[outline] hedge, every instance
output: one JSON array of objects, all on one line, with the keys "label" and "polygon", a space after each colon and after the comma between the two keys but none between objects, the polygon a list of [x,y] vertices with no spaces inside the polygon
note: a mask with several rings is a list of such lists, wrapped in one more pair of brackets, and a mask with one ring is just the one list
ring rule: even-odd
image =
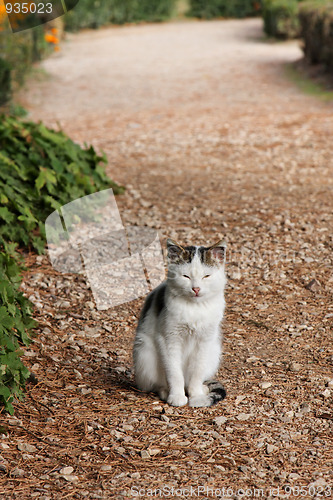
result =
[{"label": "hedge", "polygon": [[106,161],[105,155],[98,155],[92,147],[81,148],[61,132],[56,132],[40,124],[19,120],[15,117],[2,115],[0,119],[0,345],[0,401],[10,413],[14,412],[12,404],[15,395],[20,397],[29,373],[20,360],[20,353],[19,345],[27,345],[30,341],[30,333],[34,323],[31,318],[32,305],[19,290],[22,268],[22,260],[15,247],[25,248],[32,247],[40,253],[44,251],[45,241],[44,221],[51,212],[74,199],[111,187],[116,194],[122,192],[123,188],[117,185],[106,176],[104,168]]},{"label": "hedge", "polygon": [[304,45],[303,49],[307,60],[312,64],[322,64],[328,71],[333,72],[333,5],[331,1],[318,1],[314,2],[306,2],[301,5],[299,16],[301,27],[301,35],[304,41]]},{"label": "hedge", "polygon": [[41,26],[17,33],[12,32],[5,12],[0,9],[0,107],[10,100],[12,89],[22,84],[27,73],[30,69],[32,64],[49,53],[49,46],[44,37],[44,28]]},{"label": "hedge", "polygon": [[21,398],[23,389],[30,374],[29,370],[25,367],[20,358],[21,352],[20,345],[29,345],[30,341],[29,333],[35,325],[31,317],[33,310],[32,304],[19,290],[23,265],[18,262],[18,257],[10,254],[8,247],[6,252],[4,251],[0,252],[0,404],[4,405],[5,409],[12,414],[14,410],[12,404],[14,396]]},{"label": "hedge", "polygon": [[264,30],[267,35],[272,37],[285,39],[298,37],[300,34],[300,25],[298,17],[298,11],[299,5],[297,0],[263,0],[263,10]]},{"label": "hedge", "polygon": [[84,28],[97,28],[108,23],[121,24],[131,22],[147,21],[154,22],[167,20],[173,13],[176,0],[100,0],[92,2],[91,0],[81,0],[76,7],[64,16],[65,25],[65,29],[69,31],[75,31]]},{"label": "hedge", "polygon": [[190,0],[190,8],[187,14],[193,17],[208,19],[219,17],[236,18],[244,18],[246,17],[260,15],[261,7],[261,1],[251,0]]}]

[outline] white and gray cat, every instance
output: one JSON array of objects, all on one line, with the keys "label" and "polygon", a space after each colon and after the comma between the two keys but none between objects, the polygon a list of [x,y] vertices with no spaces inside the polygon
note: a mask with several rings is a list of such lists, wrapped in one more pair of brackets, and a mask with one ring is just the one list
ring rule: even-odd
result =
[{"label": "white and gray cat", "polygon": [[220,327],[225,308],[224,291],[226,282],[225,271],[225,244],[221,241],[210,247],[194,246],[182,246],[169,238],[167,242],[168,258],[168,270],[167,279],[147,296],[140,317],[135,337],[133,353],[136,383],[140,390],[157,392],[161,399],[174,406],[188,405],[195,407],[211,406],[225,397],[226,393],[222,385],[218,382],[210,380],[218,370],[221,354],[221,334]]}]

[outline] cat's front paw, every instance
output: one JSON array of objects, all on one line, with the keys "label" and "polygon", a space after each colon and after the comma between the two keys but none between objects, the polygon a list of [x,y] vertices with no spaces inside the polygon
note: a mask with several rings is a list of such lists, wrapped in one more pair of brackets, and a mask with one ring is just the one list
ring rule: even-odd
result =
[{"label": "cat's front paw", "polygon": [[189,406],[194,407],[207,407],[212,405],[212,403],[211,398],[206,394],[202,394],[204,395],[193,396],[189,398]]},{"label": "cat's front paw", "polygon": [[168,396],[167,403],[173,406],[183,406],[187,404],[188,400],[188,399],[185,395],[181,394],[171,394]]}]

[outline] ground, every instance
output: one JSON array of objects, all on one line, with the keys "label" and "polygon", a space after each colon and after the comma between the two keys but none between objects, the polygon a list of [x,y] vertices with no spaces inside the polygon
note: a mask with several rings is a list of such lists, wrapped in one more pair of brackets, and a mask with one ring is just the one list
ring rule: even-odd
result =
[{"label": "ground", "polygon": [[29,384],[25,401],[16,404],[15,417],[1,415],[9,433],[0,437],[1,454],[8,473],[0,478],[1,499],[99,498],[195,496],[204,499],[224,494],[225,498],[261,497],[298,498],[330,497],[333,490],[332,431],[333,353],[332,349],[333,287],[332,137],[333,123],[332,104],[305,95],[286,77],[285,66],[303,57],[298,41],[273,43],[264,40],[260,19],[237,21],[187,22],[102,29],[69,36],[60,53],[42,63],[38,79],[31,80],[19,98],[34,120],[41,119],[51,126],[63,128],[75,141],[90,143],[108,153],[110,177],[127,187],[126,194],[116,197],[124,225],[148,226],[158,230],[163,246],[168,235],[184,243],[213,243],[222,237],[228,242],[226,312],[223,324],[224,355],[218,376],[228,392],[226,400],[211,408],[172,408],[152,394],[141,394],[134,386],[131,356],[132,342],[143,297],[104,312],[97,310],[85,276],[61,274],[52,269],[46,256],[28,255],[29,272],[24,275],[23,291],[36,305],[36,316],[40,322],[36,338],[23,359],[39,379],[36,385]]}]

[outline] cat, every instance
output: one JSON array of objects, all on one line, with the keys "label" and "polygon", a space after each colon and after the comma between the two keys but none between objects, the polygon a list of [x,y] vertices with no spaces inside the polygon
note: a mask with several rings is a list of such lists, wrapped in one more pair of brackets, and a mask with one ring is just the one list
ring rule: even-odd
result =
[{"label": "cat", "polygon": [[225,398],[226,393],[222,385],[218,382],[211,380],[219,367],[221,352],[221,337],[220,326],[225,309],[224,290],[226,282],[225,271],[225,260],[226,244],[221,241],[209,247],[197,246],[183,246],[168,238],[167,243],[168,271],[166,280],[156,288],[147,296],[139,319],[134,343],[133,356],[136,384],[139,390],[156,392],[162,400],[174,406],[184,406],[201,407],[210,406]]}]

